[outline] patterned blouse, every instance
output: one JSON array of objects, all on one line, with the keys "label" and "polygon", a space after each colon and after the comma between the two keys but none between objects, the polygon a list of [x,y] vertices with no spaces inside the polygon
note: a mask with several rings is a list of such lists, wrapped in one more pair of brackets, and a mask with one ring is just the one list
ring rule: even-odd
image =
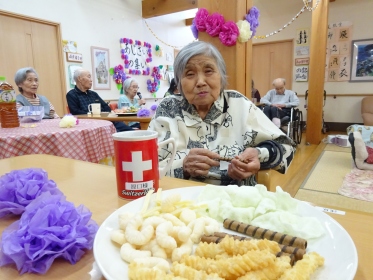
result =
[{"label": "patterned blouse", "polygon": [[[248,99],[237,91],[228,90],[221,93],[219,98],[213,104],[205,119],[201,119],[193,105],[189,104],[183,96],[171,96],[162,100],[157,109],[148,129],[159,132],[158,141],[163,141],[171,137],[175,139],[176,145],[176,156],[171,169],[166,175],[178,178],[183,178],[183,161],[191,148],[205,148],[217,153],[223,158],[231,158],[242,153],[247,147],[257,147],[259,151],[259,159],[261,163],[261,169],[273,168],[281,173],[285,173],[293,158],[296,144],[280,130]],[[219,167],[212,167],[207,177],[199,177],[190,179],[217,185],[237,184],[227,174],[228,165],[222,161]],[[168,145],[159,149],[159,161],[161,167],[166,165],[170,158],[172,145]],[[243,181],[245,185],[256,185],[254,175]]]}]

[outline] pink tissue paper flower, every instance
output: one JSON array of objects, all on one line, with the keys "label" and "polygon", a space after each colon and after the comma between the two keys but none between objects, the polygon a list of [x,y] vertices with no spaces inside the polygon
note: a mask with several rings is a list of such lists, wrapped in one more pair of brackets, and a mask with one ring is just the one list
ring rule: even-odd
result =
[{"label": "pink tissue paper flower", "polygon": [[34,273],[45,274],[49,269],[56,258],[62,258],[74,265],[84,254],[86,249],[92,249],[94,238],[98,228],[97,223],[90,218],[92,214],[87,208],[82,205],[76,208],[73,203],[66,201],[64,196],[60,195],[52,195],[49,193],[43,193],[27,206],[20,220],[15,222],[5,229],[2,235],[0,246],[0,266],[11,264],[15,264],[20,274],[29,273]]},{"label": "pink tissue paper flower", "polygon": [[217,13],[213,13],[213,14],[208,16],[205,23],[206,28],[206,32],[211,36],[215,37],[218,36],[221,30],[221,29],[225,22],[224,18],[221,14]]},{"label": "pink tissue paper flower", "polygon": [[237,26],[235,22],[231,21],[227,21],[222,27],[222,29],[220,33],[219,34],[219,38],[222,43],[227,46],[233,46],[236,44],[239,33],[238,27]]},{"label": "pink tissue paper flower", "polygon": [[197,12],[195,17],[195,21],[196,27],[198,31],[206,31],[206,20],[209,15],[209,12],[204,8],[199,8]]}]

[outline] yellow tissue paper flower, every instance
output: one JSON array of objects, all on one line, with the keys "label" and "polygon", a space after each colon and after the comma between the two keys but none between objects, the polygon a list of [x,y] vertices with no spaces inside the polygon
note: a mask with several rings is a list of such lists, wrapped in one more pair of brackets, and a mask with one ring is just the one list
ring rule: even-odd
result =
[{"label": "yellow tissue paper flower", "polygon": [[236,24],[239,30],[239,34],[238,41],[241,42],[247,42],[252,36],[252,32],[250,29],[251,27],[249,22],[245,20],[239,20]]},{"label": "yellow tissue paper flower", "polygon": [[71,115],[67,115],[63,117],[60,122],[59,125],[62,128],[68,128],[75,127],[77,119],[73,116]]}]

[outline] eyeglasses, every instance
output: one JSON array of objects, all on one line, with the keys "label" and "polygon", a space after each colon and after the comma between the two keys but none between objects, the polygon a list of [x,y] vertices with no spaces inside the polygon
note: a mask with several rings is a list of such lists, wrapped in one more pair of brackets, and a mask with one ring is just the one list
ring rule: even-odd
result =
[{"label": "eyeglasses", "polygon": [[139,89],[139,86],[132,86],[129,88],[138,89]]}]

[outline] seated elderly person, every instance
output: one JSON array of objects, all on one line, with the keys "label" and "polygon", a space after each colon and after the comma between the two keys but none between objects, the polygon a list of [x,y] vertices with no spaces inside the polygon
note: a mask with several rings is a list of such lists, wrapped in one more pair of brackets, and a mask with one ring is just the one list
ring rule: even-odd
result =
[{"label": "seated elderly person", "polygon": [[[161,101],[151,122],[148,129],[159,132],[158,140],[162,141],[171,137],[175,139],[177,153],[171,169],[166,175],[179,178],[196,180],[217,185],[239,184],[250,185],[255,185],[255,174],[260,169],[272,168],[284,174],[293,158],[296,144],[282,132],[248,99],[239,92],[232,90],[224,90],[227,84],[226,67],[222,56],[214,46],[206,42],[198,41],[185,46],[179,53],[174,62],[174,68],[175,80],[181,95],[173,95]],[[171,147],[159,150],[159,159],[161,167],[167,163],[171,154]]]},{"label": "seated elderly person", "polygon": [[278,127],[282,126],[281,125],[281,119],[286,116],[290,116],[292,106],[293,107],[297,107],[299,104],[299,100],[295,92],[285,89],[285,85],[286,81],[282,78],[276,78],[273,82],[274,89],[268,91],[266,95],[260,99],[260,102],[265,105],[266,105],[263,110],[264,114]]},{"label": "seated elderly person", "polygon": [[54,107],[45,96],[37,94],[37,92],[39,85],[39,78],[36,70],[30,67],[25,67],[27,68],[22,68],[17,71],[14,77],[15,83],[18,87],[20,94],[16,96],[17,109],[23,106],[44,106],[44,119],[60,118],[55,111]]},{"label": "seated elderly person", "polygon": [[[91,73],[87,70],[82,68],[78,68],[74,73],[73,78],[76,83],[75,87],[66,94],[66,98],[69,109],[71,114],[75,115],[84,114],[88,114],[88,105],[94,103],[101,103],[101,112],[111,112],[111,109],[107,103],[94,91],[90,90],[92,86],[92,80]],[[113,124],[118,132],[124,131],[133,130],[133,128],[127,125],[122,122],[116,121],[112,121]]]}]

